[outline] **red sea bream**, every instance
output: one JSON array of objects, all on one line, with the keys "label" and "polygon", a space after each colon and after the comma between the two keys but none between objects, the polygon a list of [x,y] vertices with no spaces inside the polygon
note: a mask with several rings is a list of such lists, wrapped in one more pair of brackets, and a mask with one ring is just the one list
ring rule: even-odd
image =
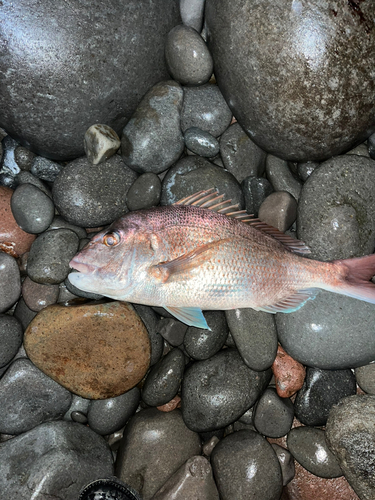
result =
[{"label": "red sea bream", "polygon": [[94,236],[88,245],[72,259],[69,265],[80,273],[70,273],[69,278],[72,284],[83,291],[98,293],[114,299],[152,306],[162,306],[185,324],[208,329],[202,310],[225,310],[237,308],[251,308],[272,313],[296,311],[309,299],[314,298],[318,288],[375,303],[375,285],[369,281],[375,273],[375,254],[365,257],[327,262],[321,262],[304,257],[309,251],[305,244],[286,235],[231,205],[213,190],[207,190],[188,197],[174,205],[131,212],[112,223],[110,227]]}]

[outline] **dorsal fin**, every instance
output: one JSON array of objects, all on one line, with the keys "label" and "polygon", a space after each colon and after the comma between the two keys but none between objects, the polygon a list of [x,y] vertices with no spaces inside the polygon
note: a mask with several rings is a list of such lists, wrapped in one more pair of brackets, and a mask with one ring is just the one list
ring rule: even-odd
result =
[{"label": "dorsal fin", "polygon": [[246,210],[238,210],[238,205],[232,205],[232,200],[224,200],[224,195],[219,195],[218,190],[212,188],[207,190],[203,190],[193,194],[180,200],[175,203],[176,205],[195,206],[202,208],[206,208],[216,212],[238,220],[247,224],[279,241],[292,252],[304,255],[311,253],[309,247],[303,242],[283,233],[276,228],[247,213]]}]

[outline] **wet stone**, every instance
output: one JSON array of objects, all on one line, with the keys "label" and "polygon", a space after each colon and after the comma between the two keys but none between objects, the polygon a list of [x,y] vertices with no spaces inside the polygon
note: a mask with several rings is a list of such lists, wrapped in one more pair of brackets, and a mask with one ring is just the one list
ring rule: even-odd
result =
[{"label": "wet stone", "polygon": [[244,179],[241,184],[242,189],[245,201],[245,206],[248,213],[258,217],[258,212],[261,205],[266,198],[268,196],[273,192],[273,188],[268,179],[249,176]]},{"label": "wet stone", "polygon": [[96,165],[103,162],[115,154],[121,144],[120,140],[116,132],[110,127],[104,124],[95,124],[88,128],[84,136],[84,147],[87,158],[94,165]]},{"label": "wet stone", "polygon": [[256,406],[253,418],[256,429],[262,434],[266,436],[275,438],[285,436],[290,430],[292,425],[294,414],[294,410],[293,403],[287,398],[280,398],[277,394],[274,388],[268,387],[261,396]]},{"label": "wet stone", "polygon": [[184,95],[182,112],[181,117],[181,128],[183,132],[192,127],[196,127],[208,132],[215,137],[219,136],[226,130],[230,123],[232,118],[232,114],[217,85],[211,84],[207,84],[197,87],[184,87]]},{"label": "wet stone", "polygon": [[183,24],[184,24],[193,28],[199,33],[201,31],[203,23],[204,8],[205,2],[204,0],[179,0],[180,9],[180,13]]},{"label": "wet stone", "polygon": [[183,343],[184,339],[188,326],[185,324],[173,318],[162,318],[159,323],[158,328],[159,333],[167,342],[173,346],[179,346]]},{"label": "wet stone", "polygon": [[177,25],[168,34],[165,45],[165,55],[167,68],[173,79],[183,85],[201,85],[207,83],[211,76],[213,71],[213,63],[211,55],[203,39],[195,29],[185,25]]},{"label": "wet stone", "polygon": [[52,221],[54,216],[55,210],[52,200],[38,188],[30,184],[22,184],[16,188],[12,196],[11,203],[11,207],[14,218],[21,229],[29,233],[38,234],[46,230]]},{"label": "wet stone", "polygon": [[45,285],[37,283],[33,281],[27,276],[22,285],[22,295],[25,301],[27,306],[32,310],[37,312],[49,305],[55,304],[57,301],[59,293],[59,285]]},{"label": "wet stone", "polygon": [[150,208],[159,204],[161,195],[161,182],[158,176],[150,171],[139,176],[133,183],[128,192],[126,201],[128,208],[132,211]]},{"label": "wet stone", "polygon": [[18,184],[18,186],[25,184],[30,184],[34,186],[40,190],[51,199],[52,199],[52,194],[50,190],[43,181],[39,179],[29,171],[22,171],[16,176],[16,180]]},{"label": "wet stone", "polygon": [[315,169],[319,167],[319,163],[310,161],[306,162],[299,163],[297,168],[298,174],[301,180],[304,182],[308,179]]},{"label": "wet stone", "polygon": [[166,403],[160,406],[157,406],[157,409],[160,411],[164,412],[168,412],[172,411],[177,408],[180,408],[181,406],[181,397],[177,395],[176,396]]},{"label": "wet stone", "polygon": [[162,355],[163,349],[163,338],[160,334],[158,330],[159,318],[152,308],[143,305],[133,304],[134,309],[140,317],[148,332],[150,342],[151,350],[150,366],[152,366],[159,360]]},{"label": "wet stone", "polygon": [[[271,377],[271,370],[256,372],[246,366],[237,350],[229,348],[221,351],[207,360],[197,361],[189,368],[185,372],[182,384],[182,409],[184,421],[190,429],[202,432],[219,429],[233,422],[255,403],[267,385]],[[216,404],[219,399],[220,405]]]},{"label": "wet stone", "polygon": [[121,153],[126,164],[134,170],[141,173],[150,172],[157,174],[164,171],[177,161],[183,151],[184,143],[180,125],[180,118],[183,96],[183,90],[177,82],[170,80],[161,82],[152,87],[143,98],[132,117],[123,130],[121,142]]},{"label": "wet stone", "polygon": [[59,216],[55,216],[53,220],[47,230],[64,229],[69,229],[75,233],[77,234],[77,235],[80,239],[81,240],[87,237],[87,234],[85,229],[76,225],[68,223],[63,217]]},{"label": "wet stone", "polygon": [[71,396],[70,392],[40,371],[31,361],[25,358],[19,358],[14,361],[0,380],[0,432],[11,434],[20,434],[44,422],[51,420],[56,420],[62,417],[70,406],[71,400]]},{"label": "wet stone", "polygon": [[296,220],[297,212],[297,202],[287,191],[278,191],[277,192],[271,193],[263,202],[259,209],[258,215],[261,220],[283,232],[289,229]]},{"label": "wet stone", "polygon": [[22,171],[30,171],[33,161],[36,155],[33,152],[26,148],[22,146],[18,146],[14,151],[14,158],[17,164]]},{"label": "wet stone", "polygon": [[87,413],[88,423],[91,429],[101,435],[107,435],[117,431],[122,428],[137,409],[140,398],[140,390],[135,386],[134,388],[116,397],[100,400],[92,400],[89,404]]},{"label": "wet stone", "polygon": [[18,351],[22,343],[23,333],[22,326],[20,322],[14,317],[4,314],[0,314],[0,343],[1,347],[0,354],[0,367],[4,367],[6,365],[14,358]]},{"label": "wet stone", "polygon": [[277,457],[270,444],[261,436],[252,430],[241,430],[226,437],[216,445],[211,455],[211,463],[220,496],[223,500],[229,500],[235,498],[239,500],[247,500],[251,498],[259,500],[274,500],[280,497],[282,489],[282,477],[280,465]]},{"label": "wet stone", "polygon": [[220,154],[226,169],[230,171],[235,176],[240,183],[248,176],[257,177],[261,177],[264,172],[267,153],[257,146],[248,136],[241,126],[236,122],[229,127],[222,135],[220,139]]},{"label": "wet stone", "polygon": [[286,486],[293,478],[295,473],[295,469],[293,455],[286,449],[273,442],[271,445],[279,461],[280,467],[281,467],[283,486]]},{"label": "wet stone", "polygon": [[165,413],[158,411],[155,407],[140,411],[131,418],[125,429],[118,453],[116,467],[116,476],[139,492],[144,500],[150,500],[153,496],[180,466],[181,466],[190,458],[201,453],[200,437],[196,433],[187,428],[183,421],[180,410]]},{"label": "wet stone", "polygon": [[216,156],[219,152],[219,144],[216,138],[212,136],[209,132],[202,130],[196,127],[191,127],[185,131],[184,138],[185,144],[188,149],[192,152],[203,157],[207,157],[210,158]]},{"label": "wet stone", "polygon": [[40,156],[36,156],[33,161],[31,167],[31,173],[40,179],[45,181],[54,182],[60,172],[63,168],[63,166],[57,163],[46,158]]},{"label": "wet stone", "polygon": [[114,301],[100,304],[95,303],[68,307],[56,305],[43,309],[31,323],[24,334],[24,346],[31,361],[54,380],[76,394],[89,399],[105,399],[118,396],[134,387],[144,376],[149,366],[150,346],[147,331],[134,309],[126,303]]},{"label": "wet stone", "polygon": [[142,388],[142,399],[148,406],[159,406],[168,403],[177,393],[179,389],[185,368],[185,356],[181,350],[177,348],[174,348],[157,363],[156,363],[148,374]]},{"label": "wet stone", "polygon": [[355,375],[356,381],[360,388],[365,392],[372,395],[375,395],[375,363],[370,363],[370,364],[356,368],[355,371]]},{"label": "wet stone", "polygon": [[135,172],[126,166],[119,155],[115,155],[104,162],[93,166],[86,157],[79,158],[66,165],[54,183],[53,188],[53,196],[54,202],[60,214],[70,223],[84,227],[98,227],[109,223],[127,213],[126,196],[129,189],[137,177]]},{"label": "wet stone", "polygon": [[276,357],[272,366],[272,370],[274,375],[277,394],[281,397],[290,397],[300,390],[303,385],[305,379],[306,373],[305,367],[300,363],[287,354],[285,350],[279,345],[277,351]]},{"label": "wet stone", "polygon": [[[65,414],[63,418],[65,420],[71,421],[73,420],[72,415],[74,413],[84,415],[86,416],[87,414],[90,401],[89,399],[83,398],[75,394],[72,394],[72,399],[71,404],[69,408]],[[87,416],[86,419],[87,421]]]},{"label": "wet stone", "polygon": [[74,423],[75,422],[83,424],[87,424],[88,420],[86,415],[83,413],[79,411],[74,411],[72,412],[71,413],[71,419]]},{"label": "wet stone", "polygon": [[287,439],[287,445],[289,450],[297,461],[307,470],[317,476],[327,478],[340,477],[343,473],[335,456],[330,450],[326,441],[325,435],[325,431],[318,428],[301,426],[293,429],[289,433]]},{"label": "wet stone", "polygon": [[0,313],[8,310],[18,299],[21,293],[21,283],[20,272],[16,260],[11,256],[4,252],[0,251],[0,281],[1,285],[0,290]]},{"label": "wet stone", "polygon": [[186,332],[183,343],[188,355],[194,359],[199,360],[208,359],[219,351],[223,346],[228,335],[229,330],[226,320],[224,311],[205,311],[204,316],[211,331],[194,327],[189,327]]},{"label": "wet stone", "polygon": [[15,150],[19,144],[14,139],[7,135],[1,140],[2,150],[3,154],[2,155],[0,165],[0,186],[5,186],[10,188],[15,189],[17,184],[16,179],[17,174],[20,172],[20,168],[16,162],[14,154]]},{"label": "wet stone", "polygon": [[268,154],[266,160],[266,168],[267,176],[273,187],[275,191],[286,191],[298,201],[300,195],[301,189],[301,184],[298,180],[294,178],[288,166],[288,162],[282,159],[275,156]]},{"label": "wet stone", "polygon": [[70,268],[68,264],[78,250],[79,240],[77,235],[69,229],[56,229],[58,230],[49,231],[42,233],[34,242],[31,247],[28,259],[27,270],[28,275],[33,281],[43,284],[57,284],[64,280],[68,275]]},{"label": "wet stone", "polygon": [[22,326],[23,331],[25,330],[33,318],[36,316],[37,312],[31,310],[26,304],[23,298],[21,297],[19,301],[17,303],[13,316],[18,319]]},{"label": "wet stone", "polygon": [[337,404],[340,400],[347,396],[356,394],[356,382],[355,377],[350,369],[342,370],[322,370],[318,368],[311,368],[307,367],[305,383],[302,388],[298,393],[294,403],[296,416],[301,423],[311,426],[320,426],[325,425],[330,411],[333,405]]},{"label": "wet stone", "polygon": [[80,491],[86,484],[100,477],[107,477],[113,475],[113,465],[112,454],[104,439],[85,426],[71,422],[58,421],[45,423],[29,431],[6,442],[1,445],[2,459],[0,463],[0,488],[5,498],[16,498],[20,500],[30,500],[30,493],[35,492],[41,498],[63,498],[67,500],[77,499]]}]

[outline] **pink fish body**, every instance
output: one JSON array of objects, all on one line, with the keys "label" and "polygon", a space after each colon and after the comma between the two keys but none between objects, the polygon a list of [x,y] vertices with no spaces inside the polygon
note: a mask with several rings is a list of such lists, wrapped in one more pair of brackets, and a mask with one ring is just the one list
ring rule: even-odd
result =
[{"label": "pink fish body", "polygon": [[164,307],[182,321],[193,326],[208,328],[201,310],[224,310],[238,308],[251,308],[272,313],[294,311],[315,295],[319,288],[375,303],[375,285],[368,280],[375,274],[375,255],[332,262],[322,262],[302,257],[310,250],[301,242],[287,236],[257,219],[252,218],[243,211],[237,211],[212,190],[192,195],[174,205],[143,210],[127,214],[115,222],[106,230],[94,236],[89,244],[71,260],[70,266],[81,272],[69,274],[69,280],[79,289],[104,295],[115,299],[147,305]]}]

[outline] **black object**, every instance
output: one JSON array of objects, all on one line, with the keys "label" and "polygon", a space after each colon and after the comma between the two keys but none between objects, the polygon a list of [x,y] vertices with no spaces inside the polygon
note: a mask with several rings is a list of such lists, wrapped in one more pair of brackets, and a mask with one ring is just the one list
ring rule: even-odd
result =
[{"label": "black object", "polygon": [[121,481],[118,478],[112,477],[107,479],[99,479],[92,482],[85,486],[81,491],[78,500],[142,500],[139,494],[132,488]]}]

